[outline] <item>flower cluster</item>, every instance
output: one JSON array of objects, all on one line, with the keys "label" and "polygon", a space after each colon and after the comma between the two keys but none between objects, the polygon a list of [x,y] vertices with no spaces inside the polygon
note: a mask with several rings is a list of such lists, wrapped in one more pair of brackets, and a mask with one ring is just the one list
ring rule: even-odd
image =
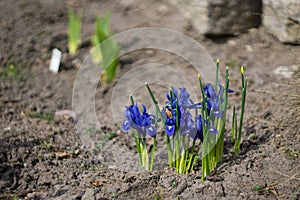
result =
[{"label": "flower cluster", "polygon": [[[204,92],[206,97],[205,104],[209,118],[204,120],[203,116],[197,114],[194,118],[190,111],[201,109],[204,103],[195,103],[190,97],[190,95],[184,87],[178,89],[173,86],[169,92],[166,93],[167,100],[165,103],[165,107],[161,110],[160,115],[164,124],[166,136],[176,138],[172,140],[173,144],[169,146],[170,152],[169,160],[170,166],[176,167],[177,171],[184,174],[186,169],[191,167],[187,167],[188,162],[181,163],[175,161],[182,156],[179,149],[180,148],[188,149],[186,136],[190,138],[195,142],[198,138],[202,144],[204,136],[203,133],[203,122],[208,128],[208,132],[216,134],[220,133],[214,125],[217,118],[222,119],[222,111],[220,106],[224,101],[223,96],[223,88],[219,84],[219,91],[216,91],[210,83],[204,87]],[[147,113],[146,105],[142,105],[142,113],[137,104],[134,105],[126,106],[124,114],[125,120],[122,125],[122,129],[127,132],[132,128],[140,134],[138,137],[145,138],[147,133],[151,137],[156,137],[155,116],[152,114]],[[144,152],[145,147],[144,140],[135,139],[138,141],[138,146],[141,147],[138,152]],[[142,161],[146,159],[141,158]]]},{"label": "flower cluster", "polygon": [[[144,104],[141,110],[131,96],[132,105],[126,106],[124,115],[125,119],[122,125],[122,129],[127,132],[131,129],[133,129],[137,150],[139,153],[139,159],[141,166],[150,171],[153,169],[154,156],[156,147],[157,126],[160,121],[164,128],[168,153],[168,162],[170,167],[175,167],[177,173],[187,173],[192,171],[198,157],[198,153],[201,145],[202,149],[202,179],[209,175],[218,163],[222,161],[224,145],[226,116],[228,97],[228,93],[234,92],[229,89],[229,81],[228,68],[226,68],[226,81],[224,85],[219,84],[217,74],[215,84],[208,83],[203,85],[200,75],[198,75],[199,83],[202,95],[202,100],[198,103],[194,103],[186,89],[182,87],[178,89],[173,86],[170,91],[166,93],[166,101],[163,108],[159,108],[158,103],[153,94],[148,84],[146,86],[152,99],[156,109],[155,115],[148,113]],[[247,78],[244,80],[244,68],[241,66],[242,82],[242,101],[240,123],[239,128],[237,125],[237,117],[234,107],[233,117],[232,140],[234,143],[234,153],[239,152],[240,148],[241,135],[247,84]],[[149,161],[146,137],[148,134],[153,140],[151,164]],[[216,74],[218,73],[218,61]]]}]

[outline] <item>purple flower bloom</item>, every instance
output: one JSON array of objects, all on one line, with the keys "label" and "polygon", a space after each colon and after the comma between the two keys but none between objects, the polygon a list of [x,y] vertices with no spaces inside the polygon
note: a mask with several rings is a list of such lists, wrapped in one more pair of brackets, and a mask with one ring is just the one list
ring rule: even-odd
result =
[{"label": "purple flower bloom", "polygon": [[173,109],[176,108],[176,99],[178,102],[178,106],[184,108],[182,109],[193,108],[201,108],[201,104],[199,103],[195,104],[189,97],[190,97],[190,95],[187,91],[185,87],[179,88],[180,92],[180,95],[178,95],[177,89],[174,87],[172,87],[172,100],[169,93],[167,91],[166,96],[168,100],[166,103],[166,107],[172,107]]},{"label": "purple flower bloom", "polygon": [[182,135],[190,134],[192,134],[190,133],[194,131],[194,121],[192,120],[192,116],[190,112],[186,110],[184,114],[183,115],[183,116],[180,121],[180,127],[179,129]]},{"label": "purple flower bloom", "polygon": [[[180,92],[179,96],[176,87],[172,87],[172,95],[171,97],[169,93],[166,94],[167,99],[166,106],[165,110],[162,110],[162,114],[165,119],[165,130],[167,135],[172,136],[175,132],[176,129],[180,130],[180,131],[182,135],[187,134],[193,129],[194,125],[194,121],[192,120],[192,116],[187,109],[192,108],[197,108],[201,107],[201,104],[194,104],[194,102],[190,99],[190,95],[186,90],[186,88],[179,88]],[[178,115],[178,127],[176,127],[176,123],[177,113]],[[176,113],[176,103],[178,111]]]},{"label": "purple flower bloom", "polygon": [[[207,96],[207,107],[208,113],[209,115],[212,110],[212,116],[215,117],[221,118],[222,116],[222,111],[221,111],[219,106],[224,102],[224,99],[222,98],[223,94],[223,89],[221,85],[220,84],[218,85],[219,89],[218,94],[217,91],[213,88],[212,84],[208,83],[204,88],[204,91]],[[228,89],[229,94],[230,93],[235,92],[232,90]]]},{"label": "purple flower bloom", "polygon": [[182,87],[183,88],[178,88],[180,89],[180,93],[179,102],[180,106],[181,106],[186,109],[187,108],[201,108],[201,104],[199,103],[195,104],[192,100],[193,99],[188,98],[190,97],[190,95],[186,90],[186,88]]},{"label": "purple flower bloom", "polygon": [[[223,93],[223,89],[221,85],[220,84],[218,85],[219,89],[218,93],[213,87],[212,84],[208,83],[204,88],[204,91],[207,97],[207,111],[209,115],[211,112],[211,117],[212,123],[213,124],[216,117],[218,118],[222,118],[222,114],[223,114],[220,108],[220,106],[224,101],[223,97],[222,99]],[[218,134],[218,130],[212,125],[211,125],[208,131],[212,133]],[[231,93],[234,91],[229,89],[228,92]]]},{"label": "purple flower bloom", "polygon": [[[162,115],[165,119],[165,130],[167,134],[167,135],[172,136],[174,134],[176,127],[176,108],[171,110],[169,108],[165,108],[165,110],[162,110]],[[179,115],[180,117],[180,112]]]},{"label": "purple flower bloom", "polygon": [[127,132],[132,128],[136,130],[140,133],[145,137],[147,132],[149,136],[153,137],[155,136],[157,132],[155,126],[154,127],[155,116],[151,114],[147,113],[145,105],[142,105],[143,109],[143,110],[142,114],[139,109],[137,103],[136,105],[132,105],[128,107],[126,105],[126,108],[124,114],[126,120],[122,123],[122,129]]},{"label": "purple flower bloom", "polygon": [[208,83],[204,88],[204,91],[207,96],[207,110],[209,115],[211,111],[213,119],[215,117],[221,118],[222,116],[222,112],[219,107],[222,102],[223,104],[224,99],[222,98],[223,90],[221,85],[219,85],[219,91],[217,95],[217,93],[213,87],[212,84]]},{"label": "purple flower bloom", "polygon": [[202,143],[203,141],[203,133],[202,120],[202,116],[200,115],[196,117],[195,118],[196,126],[194,130],[190,132],[190,137],[195,140],[197,139],[197,138],[201,140]]}]

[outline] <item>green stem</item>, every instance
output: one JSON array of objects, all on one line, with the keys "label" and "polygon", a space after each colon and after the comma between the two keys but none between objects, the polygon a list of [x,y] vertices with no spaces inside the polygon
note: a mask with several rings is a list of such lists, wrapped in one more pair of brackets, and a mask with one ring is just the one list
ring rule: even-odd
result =
[{"label": "green stem", "polygon": [[193,145],[192,146],[190,155],[187,167],[186,173],[189,173],[187,172],[191,171],[191,165],[193,161],[194,156],[195,144],[196,140],[193,140]]},{"label": "green stem", "polygon": [[181,153],[180,160],[179,168],[179,172],[180,174],[184,174],[185,170],[185,153],[183,153],[185,152]]},{"label": "green stem", "polygon": [[235,135],[234,136],[235,140],[234,149],[234,154],[237,155],[238,153],[238,133],[237,120],[237,116],[235,112],[234,125],[234,131]]},{"label": "green stem", "polygon": [[166,134],[166,140],[168,152],[168,159],[169,167],[172,168],[173,167],[173,163],[172,159],[173,155],[172,154],[172,150],[170,141],[170,137]]},{"label": "green stem", "polygon": [[156,148],[156,136],[153,137],[153,141],[152,156],[151,160],[150,171],[154,170],[153,169],[154,163],[154,159]]},{"label": "green stem", "polygon": [[219,67],[219,59],[217,59],[216,62],[216,71],[215,84],[215,89],[217,92],[218,85],[218,81]]},{"label": "green stem", "polygon": [[225,131],[225,122],[221,120],[220,121],[220,136],[218,142],[218,149],[219,147],[218,152],[217,163],[218,163],[222,162],[224,149],[224,145]]},{"label": "green stem", "polygon": [[[137,135],[136,132],[137,131],[133,130],[133,133],[136,145],[136,150],[137,148],[139,162],[141,167],[143,167],[142,151],[140,144],[140,137],[139,132]],[[131,102],[133,106],[135,102],[134,101],[133,97],[131,96],[130,95]]]},{"label": "green stem", "polygon": [[141,148],[143,149],[142,156],[144,170],[145,168],[148,172],[150,169],[149,162],[149,158],[146,144],[144,143],[143,142]]},{"label": "green stem", "polygon": [[131,102],[133,106],[134,104],[134,100],[132,96],[130,96]]},{"label": "green stem", "polygon": [[186,135],[182,136],[181,136],[183,141],[183,143],[182,141],[183,147],[181,155],[182,157],[181,162],[180,164],[182,169],[180,173],[183,174],[185,174],[187,170],[187,166],[188,152],[189,151],[188,148],[188,144],[187,142],[189,137],[188,135],[188,139]]},{"label": "green stem", "polygon": [[154,104],[158,104],[158,103],[155,98],[152,91],[149,86],[147,82],[146,85],[146,86],[151,97]]},{"label": "green stem", "polygon": [[158,101],[156,100],[150,87],[147,82],[146,85],[146,86],[153,102],[154,103],[156,108],[156,112],[159,114],[162,119],[162,122],[165,129],[165,120],[161,113],[159,108]]},{"label": "green stem", "polygon": [[[162,114],[159,108],[158,101],[156,100],[150,87],[147,82],[146,85],[148,91],[155,106],[156,110],[155,127],[157,128],[158,119],[158,115],[160,115],[161,119],[162,119],[163,129],[165,129],[165,119]],[[153,139],[152,159],[150,169],[150,171],[152,171],[154,163],[154,157],[156,149],[156,135]],[[171,168],[170,156],[171,157],[172,155],[170,143],[170,140],[168,135],[166,135],[166,140],[168,151],[168,161]]]},{"label": "green stem", "polygon": [[[243,86],[244,86],[242,90],[242,101],[241,112],[240,121],[239,128],[238,137],[238,141],[237,145],[238,145],[236,154],[238,154],[240,151],[240,145],[242,130],[243,121],[244,113],[245,104],[246,96],[247,81],[247,77],[244,84],[243,82]],[[242,72],[242,80],[244,80],[244,75]]]},{"label": "green stem", "polygon": [[[202,181],[204,181],[208,171],[209,171],[208,162],[207,143],[207,132],[205,122],[205,114],[204,116],[205,110],[205,102],[206,101],[202,100],[202,110],[201,108],[202,116],[202,125],[203,135],[202,152]],[[200,87],[202,87],[201,79],[199,77],[200,81]],[[203,94],[204,96],[204,91]]]},{"label": "green stem", "polygon": [[140,138],[136,132],[137,131],[133,130],[134,140],[135,138],[136,147],[138,155],[139,162],[141,167],[143,166],[142,154],[142,150],[140,144]]},{"label": "green stem", "polygon": [[141,152],[139,140],[135,135],[134,137],[136,145],[137,153],[138,153],[138,157],[140,165],[141,166],[143,166],[142,161],[142,154],[141,156],[142,150]]},{"label": "green stem", "polygon": [[175,160],[176,172],[179,172],[180,158],[180,137],[178,129],[176,132],[175,139],[176,137],[175,142]]},{"label": "green stem", "polygon": [[231,139],[232,143],[235,143],[236,139],[235,137],[236,133],[234,132],[236,131],[235,128],[235,120],[236,116],[235,105],[233,108],[232,123],[232,130]]}]

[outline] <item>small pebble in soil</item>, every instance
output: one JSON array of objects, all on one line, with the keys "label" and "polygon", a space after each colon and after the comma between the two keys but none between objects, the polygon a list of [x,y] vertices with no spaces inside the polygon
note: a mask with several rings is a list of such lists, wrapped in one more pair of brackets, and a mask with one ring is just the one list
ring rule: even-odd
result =
[{"label": "small pebble in soil", "polygon": [[168,14],[169,11],[169,7],[167,5],[163,4],[159,6],[158,6],[157,10],[160,15],[164,15]]}]

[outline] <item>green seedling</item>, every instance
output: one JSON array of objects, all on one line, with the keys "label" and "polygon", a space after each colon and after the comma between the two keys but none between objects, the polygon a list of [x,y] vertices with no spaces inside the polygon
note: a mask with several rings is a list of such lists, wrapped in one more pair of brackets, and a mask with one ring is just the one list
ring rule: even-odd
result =
[{"label": "green seedling", "polygon": [[161,200],[161,197],[156,194],[153,194],[152,197],[156,200]]},{"label": "green seedling", "polygon": [[231,67],[235,67],[237,62],[236,59],[232,58],[230,58],[228,62],[225,64]]},{"label": "green seedling", "polygon": [[70,55],[75,55],[78,49],[81,44],[81,40],[80,36],[81,30],[81,20],[82,14],[80,13],[76,16],[73,10],[70,10],[69,13],[68,33],[68,48]]},{"label": "green seedling", "polygon": [[265,194],[270,194],[270,192],[269,188],[265,188],[267,189],[264,189]]},{"label": "green seedling", "polygon": [[41,145],[43,149],[45,149],[49,150],[53,147],[53,143],[51,140],[50,142],[44,141]]},{"label": "green seedling", "polygon": [[109,83],[112,82],[115,76],[116,69],[118,65],[119,61],[119,58],[118,60],[120,50],[119,46],[116,42],[112,36],[109,26],[109,15],[108,12],[104,18],[97,17],[96,19],[95,30],[94,36],[93,34],[91,41],[93,48],[92,52],[91,53],[93,61],[97,64],[101,64],[102,67],[104,71],[101,76],[101,80]]},{"label": "green seedling", "polygon": [[52,112],[48,112],[44,113],[31,113],[26,115],[31,118],[35,118],[45,120],[49,122],[50,123],[54,121],[54,113]]},{"label": "green seedling", "polygon": [[172,182],[172,187],[176,187],[177,186],[177,182],[175,181]]},{"label": "green seedling", "polygon": [[101,149],[103,148],[106,142],[106,140],[98,140],[96,144],[97,147]]},{"label": "green seedling", "polygon": [[300,155],[300,149],[297,150],[297,149],[287,147],[283,149],[284,153],[285,153],[290,156],[293,157],[299,157]]},{"label": "green seedling", "polygon": [[17,72],[14,66],[14,64],[13,66],[12,64],[8,66],[7,75],[13,77],[17,76]]},{"label": "green seedling", "polygon": [[263,188],[259,185],[256,185],[255,188],[256,191],[259,191]]},{"label": "green seedling", "polygon": [[16,67],[12,64],[8,65],[9,66],[2,68],[4,69],[0,69],[0,77],[4,79],[10,80],[10,81],[16,78],[17,78],[21,81],[25,81],[24,74],[22,72],[20,67]]},{"label": "green seedling", "polygon": [[16,194],[14,194],[13,199],[14,200],[18,200],[19,199]]},{"label": "green seedling", "polygon": [[108,140],[110,140],[116,137],[118,135],[114,132],[110,132],[112,133],[108,133],[104,134],[104,137]]},{"label": "green seedling", "polygon": [[249,139],[255,140],[256,138],[257,140],[257,136],[256,133],[252,133],[249,135]]},{"label": "green seedling", "polygon": [[101,149],[105,146],[106,142],[118,136],[117,135],[115,132],[110,132],[112,133],[102,133],[103,136],[105,136],[101,139],[97,141],[96,146]]},{"label": "green seedling", "polygon": [[117,193],[113,193],[112,196],[113,200],[114,199],[118,197],[118,194]]}]

